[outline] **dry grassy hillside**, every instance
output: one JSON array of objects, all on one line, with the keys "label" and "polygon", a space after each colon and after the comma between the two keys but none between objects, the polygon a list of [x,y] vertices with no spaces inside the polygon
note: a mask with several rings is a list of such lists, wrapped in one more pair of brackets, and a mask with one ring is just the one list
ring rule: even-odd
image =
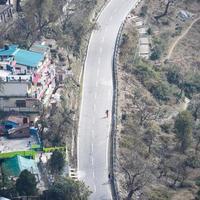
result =
[{"label": "dry grassy hillside", "polygon": [[[162,200],[196,200],[200,199],[199,191],[200,179],[200,151],[199,147],[200,139],[200,92],[199,55],[199,20],[192,24],[199,16],[200,6],[200,1],[196,0],[174,0],[170,5],[166,15],[157,20],[154,18],[164,12],[167,2],[163,0],[146,0],[138,9],[136,14],[141,16],[149,28],[148,34],[151,39],[151,51],[152,55],[148,61],[137,57],[137,46],[138,40],[137,31],[134,24],[126,24],[124,29],[120,47],[119,64],[119,97],[118,101],[119,105],[118,110],[118,169],[117,178],[120,184],[120,193],[123,199]],[[184,20],[180,16],[180,11],[189,13],[190,17]]]}]

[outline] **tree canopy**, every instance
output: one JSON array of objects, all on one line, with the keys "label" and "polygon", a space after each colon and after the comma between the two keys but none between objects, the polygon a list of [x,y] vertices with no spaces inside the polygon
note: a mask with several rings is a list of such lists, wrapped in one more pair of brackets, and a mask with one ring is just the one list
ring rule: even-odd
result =
[{"label": "tree canopy", "polygon": [[52,172],[55,173],[61,172],[65,164],[65,159],[63,153],[57,150],[55,151],[54,151],[51,157],[49,162],[50,166]]},{"label": "tree canopy", "polygon": [[36,192],[37,191],[36,186],[37,184],[35,176],[30,172],[27,170],[23,170],[20,175],[16,182],[16,189],[20,196],[21,195],[25,195],[29,196],[30,195],[34,195]]},{"label": "tree canopy", "polygon": [[176,135],[180,143],[180,148],[182,152],[186,152],[185,151],[189,146],[191,141],[192,125],[192,117],[191,113],[187,111],[182,111],[177,117],[175,121],[175,125],[174,125],[176,133]]},{"label": "tree canopy", "polygon": [[85,186],[83,182],[77,181],[72,180],[74,179],[66,178],[61,178],[61,179],[55,182],[49,189],[46,193],[44,199],[53,200],[87,200],[89,196],[91,193],[88,188],[88,187]]}]

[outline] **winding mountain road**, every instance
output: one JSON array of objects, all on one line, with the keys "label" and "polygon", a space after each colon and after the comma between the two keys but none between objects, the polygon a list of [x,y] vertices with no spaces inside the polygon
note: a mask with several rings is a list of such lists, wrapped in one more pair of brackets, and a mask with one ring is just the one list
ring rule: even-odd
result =
[{"label": "winding mountain road", "polygon": [[[113,91],[112,72],[112,62],[115,44],[118,32],[121,25],[128,14],[136,4],[138,0],[111,0],[101,13],[97,21],[99,29],[93,31],[90,40],[86,57],[84,74],[83,79],[83,84],[81,108],[80,115],[78,137],[78,178],[86,183],[92,191],[91,200],[111,200],[112,198],[110,186],[108,179],[109,147],[109,139],[111,120],[111,115]],[[108,108],[109,114],[107,119],[105,112]]]}]

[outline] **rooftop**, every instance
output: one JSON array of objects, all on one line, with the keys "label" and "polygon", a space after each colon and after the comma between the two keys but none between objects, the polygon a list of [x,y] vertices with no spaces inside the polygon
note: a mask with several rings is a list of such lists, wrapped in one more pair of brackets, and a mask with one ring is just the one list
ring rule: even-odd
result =
[{"label": "rooftop", "polygon": [[30,82],[31,80],[32,75],[16,75],[18,74],[14,75],[10,72],[12,71],[4,70],[0,70],[0,77],[2,82],[20,82],[18,81],[25,82]]},{"label": "rooftop", "polygon": [[13,57],[14,55],[14,58],[17,64],[22,65],[28,66],[31,67],[37,67],[41,61],[43,61],[44,57],[45,49],[46,51],[46,46],[42,47],[42,45],[40,45],[40,49],[43,49],[39,52],[40,51],[30,51],[18,48],[18,45],[11,45],[7,46],[7,44],[4,48],[0,49],[0,57]]},{"label": "rooftop", "polygon": [[16,53],[15,51],[14,53],[15,59],[17,63],[18,64],[19,64],[32,67],[37,67],[42,60],[44,59],[44,55],[43,54],[34,52],[21,49],[17,49]]},{"label": "rooftop", "polygon": [[29,150],[31,149],[30,145],[37,144],[38,144],[36,136],[32,135],[30,135],[32,136],[28,138],[16,139],[8,139],[5,137],[0,137],[0,152],[3,153],[11,152],[16,151],[24,151]]},{"label": "rooftop", "polygon": [[17,50],[18,46],[19,45],[9,45],[8,47],[10,48],[4,48],[0,49],[0,56],[12,56],[15,51]]},{"label": "rooftop", "polygon": [[31,48],[30,47],[30,51],[31,51],[44,54],[45,53],[46,53],[49,48],[48,46],[39,44],[33,44]]},{"label": "rooftop", "polygon": [[16,156],[16,157],[8,159],[7,160],[3,162],[3,169],[4,167],[7,171],[9,175],[18,177],[22,171],[26,169],[27,170],[34,174],[39,174],[39,171],[36,162],[32,159],[28,159],[21,156]]}]

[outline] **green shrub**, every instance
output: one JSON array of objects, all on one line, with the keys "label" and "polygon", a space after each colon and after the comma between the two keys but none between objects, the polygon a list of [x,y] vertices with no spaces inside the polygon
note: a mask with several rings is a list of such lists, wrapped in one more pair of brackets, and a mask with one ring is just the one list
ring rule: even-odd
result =
[{"label": "green shrub", "polygon": [[200,178],[196,180],[195,183],[196,185],[200,187]]},{"label": "green shrub", "polygon": [[154,61],[159,59],[161,55],[161,52],[158,50],[160,49],[154,48],[153,47],[152,52],[150,56],[150,59]]},{"label": "green shrub", "polygon": [[148,35],[151,35],[152,34],[152,30],[153,29],[149,28],[147,30]]},{"label": "green shrub", "polygon": [[141,7],[140,16],[141,17],[142,17],[146,16],[148,8],[146,5],[145,5]]},{"label": "green shrub", "polygon": [[147,86],[147,84],[145,83],[149,82],[150,79],[157,79],[158,74],[155,71],[152,67],[152,66],[146,63],[142,62],[140,62],[134,69],[134,73],[139,81],[145,86]]},{"label": "green shrub", "polygon": [[167,71],[166,75],[167,79],[167,81],[171,84],[179,85],[182,79],[182,75],[180,74],[180,70],[175,66],[168,68]]},{"label": "green shrub", "polygon": [[196,195],[195,200],[200,200],[200,189],[197,193],[197,197]]},{"label": "green shrub", "polygon": [[161,124],[160,126],[163,132],[164,131],[166,133],[170,133],[170,132],[172,128],[172,124],[168,123],[163,123],[165,124]]},{"label": "green shrub", "polygon": [[169,87],[165,82],[161,81],[160,81],[156,83],[150,88],[150,91],[155,98],[159,100],[166,101],[170,99],[168,97],[170,92]]},{"label": "green shrub", "polygon": [[123,33],[120,44],[121,47],[127,43],[129,38],[127,34]]},{"label": "green shrub", "polygon": [[194,168],[199,168],[200,166],[200,160],[194,156],[190,156],[192,157],[188,157],[186,161],[186,165],[189,167]]}]

